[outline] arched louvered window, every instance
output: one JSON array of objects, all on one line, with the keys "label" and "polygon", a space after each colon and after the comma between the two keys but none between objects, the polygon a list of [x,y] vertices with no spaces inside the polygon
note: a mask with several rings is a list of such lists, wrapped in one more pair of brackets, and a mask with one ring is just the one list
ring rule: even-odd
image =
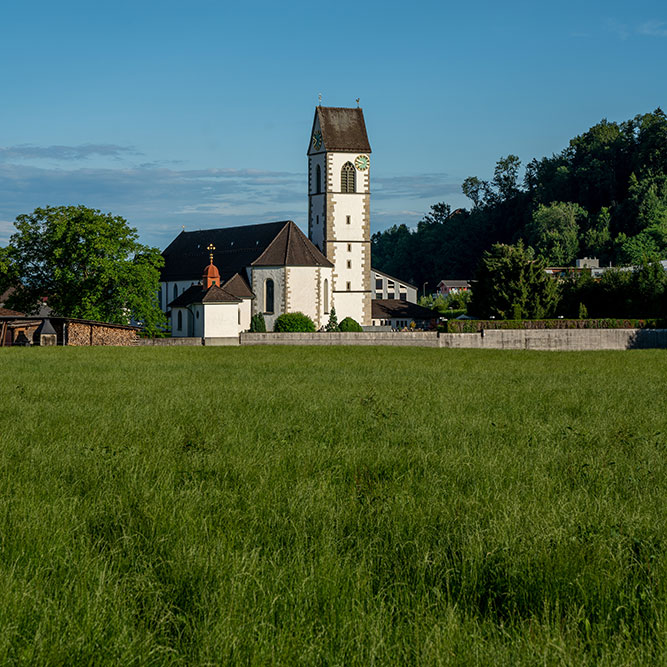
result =
[{"label": "arched louvered window", "polygon": [[318,195],[322,191],[321,184],[321,169],[320,165],[316,165],[316,176],[315,191]]},{"label": "arched louvered window", "polygon": [[323,292],[323,298],[324,314],[329,313],[329,308],[328,301],[329,303],[328,288],[328,279],[324,279]]},{"label": "arched louvered window", "polygon": [[356,191],[355,182],[356,171],[354,165],[350,162],[346,162],[341,169],[341,193],[353,193]]},{"label": "arched louvered window", "polygon": [[182,332],[183,326],[183,319],[182,312],[183,311],[179,310],[177,316],[177,329]]},{"label": "arched louvered window", "polygon": [[265,290],[264,288],[265,296],[265,312],[270,313],[274,313],[274,281],[268,277],[265,282]]}]

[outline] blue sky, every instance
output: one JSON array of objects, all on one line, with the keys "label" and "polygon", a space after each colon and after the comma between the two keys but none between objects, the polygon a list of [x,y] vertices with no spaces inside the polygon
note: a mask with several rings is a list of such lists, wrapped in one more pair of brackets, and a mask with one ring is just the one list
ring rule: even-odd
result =
[{"label": "blue sky", "polygon": [[43,205],[82,204],[126,217],[144,242],[164,247],[182,228],[194,229],[292,218],[305,229],[307,211],[305,154],[318,92],[327,106],[354,106],[360,96],[372,147],[372,232],[400,222],[414,226],[433,202],[446,201],[455,206],[468,205],[459,188],[465,176],[491,177],[496,159],[513,152],[526,161],[562,150],[569,140],[603,118],[620,121],[667,105],[667,3],[662,1],[496,2],[282,2],[126,1],[3,3],[0,17],[0,244],[8,240],[15,216]]}]

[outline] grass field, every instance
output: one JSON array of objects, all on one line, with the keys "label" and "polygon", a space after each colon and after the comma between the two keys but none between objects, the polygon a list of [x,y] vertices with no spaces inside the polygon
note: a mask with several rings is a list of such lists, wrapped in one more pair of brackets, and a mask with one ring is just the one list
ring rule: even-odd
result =
[{"label": "grass field", "polygon": [[667,664],[667,351],[556,353],[374,348],[283,348],[0,349],[0,663],[50,664],[515,665],[643,665]]}]

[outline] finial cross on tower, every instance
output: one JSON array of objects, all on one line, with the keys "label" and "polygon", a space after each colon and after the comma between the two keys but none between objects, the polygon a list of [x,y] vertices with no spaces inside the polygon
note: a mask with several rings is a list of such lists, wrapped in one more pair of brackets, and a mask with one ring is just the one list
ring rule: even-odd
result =
[{"label": "finial cross on tower", "polygon": [[322,95],[320,92],[318,95],[318,105],[321,106],[322,100]]},{"label": "finial cross on tower", "polygon": [[213,252],[216,248],[213,244],[209,244],[207,247],[208,252],[209,250],[210,256],[210,263],[213,264]]}]

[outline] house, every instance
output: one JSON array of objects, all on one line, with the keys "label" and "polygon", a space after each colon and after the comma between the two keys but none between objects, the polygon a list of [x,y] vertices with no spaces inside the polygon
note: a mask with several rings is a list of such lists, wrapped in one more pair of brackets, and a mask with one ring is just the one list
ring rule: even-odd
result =
[{"label": "house", "polygon": [[451,294],[468,291],[470,288],[470,282],[467,280],[442,280],[438,283],[437,290],[437,294],[443,296],[447,296]]},{"label": "house", "polygon": [[406,327],[410,327],[413,321],[416,328],[433,328],[437,323],[439,315],[436,311],[420,306],[417,304],[397,299],[382,299],[373,301],[373,316],[372,320],[374,326],[389,326],[395,329],[402,329]]},{"label": "house", "polygon": [[374,299],[397,299],[413,303],[417,303],[417,287],[407,282],[373,268],[371,268],[371,281],[374,288]]}]

